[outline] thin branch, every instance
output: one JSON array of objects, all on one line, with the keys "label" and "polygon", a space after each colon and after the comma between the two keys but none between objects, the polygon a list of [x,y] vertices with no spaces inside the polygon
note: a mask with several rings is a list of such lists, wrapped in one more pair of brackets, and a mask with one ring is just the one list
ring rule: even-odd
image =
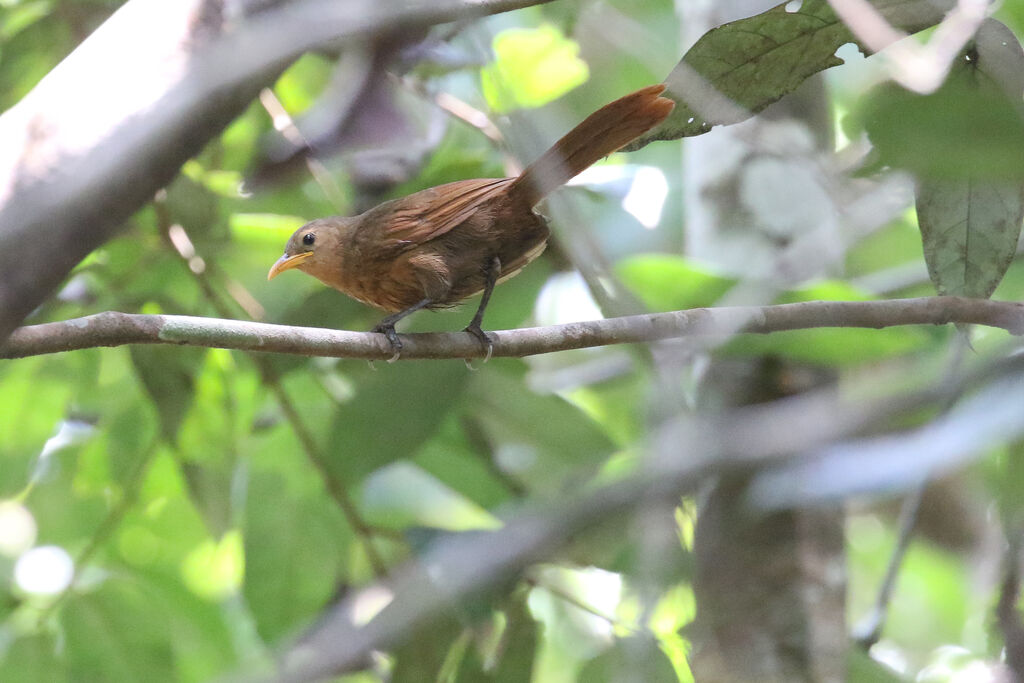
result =
[{"label": "thin branch", "polygon": [[[624,317],[535,328],[491,332],[494,356],[517,357],[574,349],[688,337],[722,338],[737,333],[765,333],[827,327],[852,327],[881,328],[906,325],[962,323],[1002,328],[1015,335],[1024,335],[1024,304],[953,297],[925,297],[878,301],[814,301],[779,305],[708,308]],[[135,344],[171,344],[328,357],[386,359],[394,355],[383,335],[378,334],[187,316],[133,314],[106,312],[85,317],[18,328],[0,348],[0,358],[16,358],[89,348]],[[422,333],[403,335],[402,359],[460,359],[484,356],[476,337],[461,333]]]},{"label": "thin branch", "polygon": [[[853,638],[857,645],[867,652],[879,641],[886,623],[890,605],[898,577],[915,532],[927,485],[923,484],[910,492],[903,500],[900,512],[897,541],[891,556],[874,604],[869,612],[854,628]],[[967,331],[963,331],[956,336],[951,345],[952,356],[945,374],[945,380],[952,389],[963,370],[970,343]],[[958,396],[953,392],[943,403],[940,416],[947,417],[957,403]]]},{"label": "thin branch", "polygon": [[900,512],[897,541],[889,560],[884,577],[874,603],[869,611],[855,627],[852,636],[857,645],[868,652],[880,639],[886,620],[898,576],[915,530],[925,487],[921,486],[909,494],[903,501]]},{"label": "thin branch", "polygon": [[1020,680],[1024,675],[1024,626],[1018,606],[1021,585],[1021,529],[1019,524],[1014,524],[1010,514],[1004,516],[1005,545],[1003,574],[996,611],[999,628],[1003,635],[1004,641],[1006,664],[1014,675],[1014,680]]}]

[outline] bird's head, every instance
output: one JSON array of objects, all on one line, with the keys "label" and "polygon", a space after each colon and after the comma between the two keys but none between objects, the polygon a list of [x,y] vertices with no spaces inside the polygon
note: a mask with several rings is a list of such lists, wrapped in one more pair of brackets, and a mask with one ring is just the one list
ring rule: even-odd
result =
[{"label": "bird's head", "polygon": [[315,220],[306,224],[294,232],[287,242],[283,255],[273,264],[268,273],[268,280],[289,269],[298,269],[329,283],[332,269],[337,269],[340,265],[338,257],[341,234],[350,219],[339,217],[331,217]]}]

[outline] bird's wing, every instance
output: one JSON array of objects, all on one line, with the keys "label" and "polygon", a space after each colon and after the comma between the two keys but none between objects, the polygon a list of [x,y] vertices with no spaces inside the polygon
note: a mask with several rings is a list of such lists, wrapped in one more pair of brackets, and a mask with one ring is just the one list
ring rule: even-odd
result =
[{"label": "bird's wing", "polygon": [[492,198],[504,191],[514,178],[478,179],[458,181],[427,189],[391,203],[386,218],[380,228],[387,241],[395,246],[406,245],[410,246],[420,245],[444,235],[468,219]]}]

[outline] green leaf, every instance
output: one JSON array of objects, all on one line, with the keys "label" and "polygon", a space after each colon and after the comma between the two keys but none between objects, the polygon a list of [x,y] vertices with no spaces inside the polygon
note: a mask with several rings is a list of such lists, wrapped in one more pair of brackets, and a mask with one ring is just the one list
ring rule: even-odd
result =
[{"label": "green leaf", "polygon": [[578,680],[590,683],[610,683],[623,680],[640,680],[646,683],[678,683],[679,679],[671,663],[653,639],[640,636],[617,639],[612,647],[586,664],[581,671]]},{"label": "green leaf", "polygon": [[[1009,29],[991,18],[984,23],[972,45],[951,72],[943,93],[955,97],[952,105],[970,109],[963,118],[950,121],[948,130],[930,130],[938,138],[925,147],[951,168],[914,169],[922,174],[916,192],[916,204],[926,263],[931,280],[941,294],[987,298],[994,292],[1016,254],[1024,213],[1024,111],[1020,102],[1024,84],[1024,50]],[[971,151],[949,148],[948,140],[960,145],[969,142]],[[1002,116],[1004,125],[992,120],[991,116]],[[1009,171],[1011,180],[1000,180]]]},{"label": "green leaf", "polygon": [[181,569],[184,582],[193,593],[208,600],[215,601],[222,600],[236,594],[241,585],[244,571],[244,562],[241,536],[236,529],[228,532],[218,541],[208,539],[194,548],[184,557]]},{"label": "green leaf", "polygon": [[1024,52],[1014,34],[996,20],[987,19],[977,36],[956,62],[942,87],[927,96],[913,93],[891,83],[876,88],[866,99],[858,114],[883,164],[911,171],[920,178],[932,180],[955,179],[1024,180],[1024,110],[1020,104],[1024,88]]},{"label": "green leaf", "polygon": [[624,284],[638,296],[649,310],[659,312],[711,306],[718,300],[735,284],[736,280],[714,274],[697,264],[684,258],[666,254],[649,254],[628,257],[617,264],[616,271]]},{"label": "green leaf", "polygon": [[196,507],[189,498],[181,468],[170,449],[162,449],[153,458],[145,474],[136,504],[125,515],[119,526],[113,543],[120,558],[127,564],[140,570],[157,572],[173,578],[176,584],[180,586],[182,558],[210,537]]},{"label": "green leaf", "polygon": [[551,25],[544,25],[535,29],[508,29],[497,34],[492,42],[496,60],[481,70],[482,91],[490,107],[501,114],[521,108],[536,108],[550,102],[586,81],[589,75],[587,64],[578,57],[579,45]]},{"label": "green leaf", "polygon": [[64,378],[51,374],[48,370],[66,371],[67,364],[55,363],[52,358],[39,357],[9,361],[0,361],[0,384],[4,388],[0,393],[0,433],[3,437],[0,447],[0,496],[12,495],[26,485],[32,469],[32,463],[39,455],[46,441],[56,433],[64,417],[73,392]]},{"label": "green leaf", "polygon": [[404,462],[398,462],[374,472],[363,485],[362,506],[370,523],[395,528],[418,526],[454,531],[464,531],[472,529],[495,529],[502,526],[498,519],[414,465]]},{"label": "green leaf", "polygon": [[223,198],[235,199],[241,197],[241,190],[244,178],[240,172],[227,170],[205,170],[199,161],[192,159],[185,163],[182,168],[182,174],[195,182],[200,184],[208,191]]},{"label": "green leaf", "polygon": [[159,345],[147,346],[137,345],[130,347],[131,361],[146,391],[157,407],[163,437],[172,444],[176,441],[178,431],[192,402],[195,385],[194,377],[205,354],[205,350]]},{"label": "green leaf", "polygon": [[61,612],[66,653],[73,680],[116,681],[174,681],[174,655],[170,644],[172,633],[167,619],[152,619],[155,606],[150,595],[139,584],[123,581],[107,581],[99,591],[75,596],[66,603]]},{"label": "green leaf", "polygon": [[[52,665],[66,664],[70,672],[67,680],[84,681],[122,681],[135,680],[198,683],[208,680],[237,666],[236,653],[241,641],[227,629],[222,608],[191,595],[180,583],[162,575],[121,570],[117,575],[84,594],[72,594],[60,612],[62,640],[59,653],[54,653]],[[55,680],[51,675],[41,680]]]},{"label": "green leaf", "polygon": [[1017,183],[964,179],[939,181],[920,181],[916,192],[917,210],[926,261],[930,277],[940,294],[987,298],[995,290],[1014,258],[1024,216],[1024,187]]},{"label": "green leaf", "polygon": [[169,642],[175,657],[173,674],[175,683],[205,683],[237,668],[240,660],[251,662],[257,652],[247,637],[249,624],[242,621],[235,612],[218,603],[212,603],[193,594],[177,578],[159,574],[137,574],[134,578],[147,588],[150,599],[149,618],[156,612],[170,623],[172,635]]},{"label": "green leaf", "polygon": [[245,572],[244,595],[255,619],[258,632],[269,642],[275,642],[311,622],[328,602],[345,579],[341,562],[352,540],[335,505],[324,494],[299,496],[282,486],[279,478],[268,473],[253,475],[248,488],[244,528]]},{"label": "green leaf", "polygon": [[[676,108],[662,125],[628,145],[625,149],[637,149],[654,140],[672,139],[703,134],[714,126],[736,123],[750,117],[797,88],[809,77],[823,70],[844,63],[834,53],[844,44],[858,41],[838,18],[826,0],[804,0],[797,9],[791,11],[793,3],[784,3],[758,15],[722,25],[704,34],[667,78],[667,95],[677,102]],[[944,14],[927,0],[877,0],[872,3],[884,18],[897,27],[913,32],[935,25]]]},{"label": "green leaf", "polygon": [[9,41],[22,31],[36,22],[50,14],[52,10],[52,3],[48,0],[36,0],[27,2],[22,2],[11,8],[4,8],[0,18],[0,41]]},{"label": "green leaf", "polygon": [[57,656],[58,645],[56,636],[44,635],[33,635],[14,639],[8,646],[0,659],[0,679],[8,683],[37,683],[41,681],[60,681],[71,680],[66,662]]},{"label": "green leaf", "polygon": [[309,53],[302,56],[285,71],[274,86],[274,92],[286,110],[293,113],[300,113],[309,108],[329,81],[334,68],[332,63],[322,55]]},{"label": "green leaf", "polygon": [[355,397],[337,409],[331,423],[333,427],[327,446],[331,468],[351,487],[370,472],[393,461],[414,456],[419,447],[434,434],[464,388],[470,374],[461,362],[409,361],[381,367],[376,371],[365,372],[357,383]]},{"label": "green leaf", "polygon": [[479,424],[486,439],[498,449],[492,454],[498,468],[506,472],[513,478],[543,491],[558,491],[570,480],[577,480],[606,460],[614,450],[614,444],[597,423],[579,409],[558,396],[534,393],[525,385],[520,366],[507,365],[499,369],[495,364],[475,372],[469,389],[467,406],[472,416]]},{"label": "green leaf", "polygon": [[533,670],[539,638],[539,626],[530,612],[527,602],[528,593],[524,590],[512,596],[504,612],[506,623],[497,655],[498,659],[491,678],[495,683],[530,683],[533,679]]},{"label": "green leaf", "polygon": [[859,647],[850,647],[847,653],[847,673],[849,683],[901,683],[909,679],[899,675],[883,664],[873,659]]},{"label": "green leaf", "polygon": [[485,438],[476,422],[470,416],[451,414],[443,423],[438,433],[421,448],[415,459],[415,463],[441,482],[485,509],[492,509],[509,500],[512,493],[489,462],[490,452]]},{"label": "green leaf", "polygon": [[469,643],[469,635],[457,618],[450,614],[441,614],[431,620],[429,626],[415,630],[393,654],[394,666],[390,679],[394,683],[420,683],[426,681],[445,681],[453,683],[450,678],[442,677],[442,671],[448,671],[450,667],[456,671],[465,660]]},{"label": "green leaf", "polygon": [[907,91],[894,84],[886,84],[872,91],[865,99],[859,115],[882,164],[911,171],[923,177],[938,178],[960,178],[971,175],[997,179],[1018,179],[1024,176],[1024,124],[1012,105],[1000,94],[980,91],[970,83],[954,78],[933,94],[921,95]]},{"label": "green leaf", "polygon": [[105,411],[105,416],[97,425],[97,436],[87,444],[80,455],[78,471],[75,484],[78,489],[92,493],[110,495],[112,481],[123,485],[137,474],[141,459],[146,457],[157,433],[157,424],[154,413],[144,401],[135,400]]}]

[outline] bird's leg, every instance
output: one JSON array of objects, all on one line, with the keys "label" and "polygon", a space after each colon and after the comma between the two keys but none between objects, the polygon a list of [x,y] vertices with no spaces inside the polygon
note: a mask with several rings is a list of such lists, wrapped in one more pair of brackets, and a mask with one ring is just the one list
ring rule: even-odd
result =
[{"label": "bird's leg", "polygon": [[371,329],[371,332],[384,334],[388,341],[393,351],[393,356],[387,360],[391,363],[399,359],[403,345],[398,335],[395,330],[395,324],[402,319],[415,312],[432,304],[434,300],[428,297],[399,312],[386,316]]},{"label": "bird's leg", "polygon": [[483,344],[486,351],[484,363],[490,359],[493,349],[493,342],[487,333],[482,330],[481,325],[485,310],[501,272],[501,260],[495,255],[487,266],[485,286],[479,306],[469,325],[463,330],[474,336]]}]

